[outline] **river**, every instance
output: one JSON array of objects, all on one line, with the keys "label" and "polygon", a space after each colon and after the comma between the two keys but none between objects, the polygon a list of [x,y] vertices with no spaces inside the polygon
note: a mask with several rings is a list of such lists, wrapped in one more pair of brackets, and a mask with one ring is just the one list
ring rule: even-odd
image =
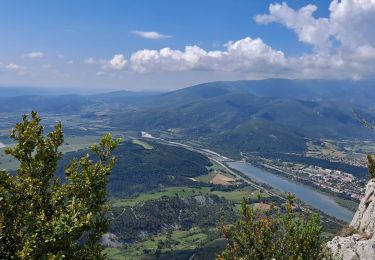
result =
[{"label": "river", "polygon": [[343,207],[338,204],[330,197],[314,190],[305,185],[292,181],[254,166],[248,163],[239,161],[237,162],[227,162],[227,165],[232,168],[241,172],[250,178],[260,183],[264,183],[284,192],[289,192],[293,193],[301,200],[307,204],[315,208],[320,210],[328,215],[335,217],[338,219],[350,222],[354,215],[353,212]]}]

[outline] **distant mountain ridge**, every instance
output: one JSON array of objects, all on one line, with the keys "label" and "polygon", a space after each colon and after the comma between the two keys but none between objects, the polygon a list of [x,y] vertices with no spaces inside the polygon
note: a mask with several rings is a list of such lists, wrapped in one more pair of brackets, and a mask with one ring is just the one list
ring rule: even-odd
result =
[{"label": "distant mountain ridge", "polygon": [[[91,106],[99,109],[104,105],[110,105],[114,103],[127,104],[133,103],[145,98],[160,94],[160,92],[140,92],[124,91],[126,90],[94,94],[87,93],[86,95],[78,94],[69,94],[73,91],[65,90],[62,92],[67,92],[68,94],[56,94],[61,92],[53,90],[49,92],[44,89],[30,88],[25,88],[17,89],[12,93],[9,88],[0,88],[0,112],[22,112],[27,113],[33,110],[41,112],[64,113],[79,113]],[[3,89],[5,93],[1,93]]]},{"label": "distant mountain ridge", "polygon": [[374,105],[373,99],[375,96],[374,87],[375,89],[375,80],[365,80],[361,81],[341,80],[301,79],[302,80],[279,79],[265,79],[263,80],[250,80],[228,81],[222,81],[205,83],[168,93],[168,94],[197,91],[198,92],[207,91],[207,88],[215,88],[217,89],[240,93],[250,93],[260,97],[270,97],[287,98],[311,101],[320,101],[324,100],[339,101],[345,100],[349,103],[364,105]]},{"label": "distant mountain ridge", "polygon": [[[139,104],[138,111],[127,114],[126,121],[116,117],[117,126],[122,124],[135,127],[153,129],[183,128],[192,130],[197,129],[203,129],[207,132],[223,131],[237,127],[244,123],[248,124],[256,119],[261,121],[272,122],[290,128],[301,129],[308,134],[336,135],[338,127],[346,137],[358,133],[367,133],[368,131],[362,127],[354,116],[352,109],[364,109],[360,112],[371,118],[370,108],[374,105],[375,95],[368,82],[353,82],[355,89],[361,89],[352,92],[358,92],[357,98],[345,98],[351,95],[348,83],[345,81],[273,80],[252,81],[216,82],[202,84],[152,97],[145,102]],[[322,84],[328,81],[330,91],[320,85],[316,87],[325,91],[317,91],[314,86],[318,83]],[[343,95],[337,95],[338,91]]]},{"label": "distant mountain ridge", "polygon": [[370,122],[375,122],[375,81],[296,80],[280,79],[216,82],[205,83],[182,89],[165,93],[143,93],[120,91],[101,94],[81,96],[77,95],[53,96],[28,96],[13,98],[0,98],[0,112],[25,111],[36,110],[42,112],[86,114],[95,119],[95,111],[105,111],[111,125],[121,129],[125,129],[167,132],[175,128],[181,138],[200,140],[221,151],[232,151],[291,152],[300,153],[306,150],[306,143],[308,139],[331,138],[341,139],[354,138],[373,138],[371,131],[363,127],[353,112],[353,108]]},{"label": "distant mountain ridge", "polygon": [[80,88],[78,87],[75,88],[71,87],[66,88],[62,87],[41,87],[3,86],[0,85],[0,97],[9,97],[32,96],[48,96],[71,95],[94,96],[98,96],[102,95],[107,96],[116,96],[145,95],[150,95],[163,93],[163,91],[135,91],[121,90],[103,91],[103,89]]},{"label": "distant mountain ridge", "polygon": [[271,80],[253,81],[216,82],[202,84],[152,97],[136,104],[111,116],[113,125],[117,127],[150,131],[154,130],[167,131],[171,129],[177,129],[180,137],[202,141],[211,147],[224,153],[230,151],[237,154],[241,151],[248,152],[271,152],[302,153],[306,151],[306,142],[311,139],[330,138],[338,139],[359,138],[373,138],[372,132],[363,127],[353,112],[353,108],[371,122],[375,122],[374,106],[375,94],[372,90],[372,82],[368,81],[360,82],[344,81],[304,80],[285,80],[269,79]]}]

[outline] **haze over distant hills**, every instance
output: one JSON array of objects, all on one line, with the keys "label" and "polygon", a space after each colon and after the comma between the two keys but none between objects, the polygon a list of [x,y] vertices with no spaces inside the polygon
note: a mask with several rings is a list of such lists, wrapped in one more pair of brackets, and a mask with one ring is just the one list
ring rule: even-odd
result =
[{"label": "haze over distant hills", "polygon": [[169,131],[173,129],[182,137],[203,139],[213,147],[244,151],[269,151],[298,152],[305,151],[307,138],[373,138],[372,132],[361,125],[353,112],[353,108],[371,122],[375,121],[374,109],[375,105],[374,81],[299,80],[269,79],[243,81],[206,83],[166,93],[150,93],[121,91],[91,95],[72,95],[44,96],[38,95],[0,98],[0,112],[29,111],[33,109],[42,112],[65,113],[78,113],[95,118],[95,112],[105,112],[111,125],[123,129]]},{"label": "haze over distant hills", "polygon": [[[0,86],[0,97],[33,96],[47,96],[68,95],[75,94],[84,96],[105,97],[120,97],[163,94],[172,96],[178,93],[190,95],[195,95],[195,97],[207,97],[207,95],[217,95],[215,91],[219,88],[238,93],[251,93],[258,96],[288,98],[313,101],[328,100],[338,100],[353,103],[360,103],[366,105],[372,105],[371,98],[375,95],[372,90],[375,85],[375,80],[362,80],[358,81],[346,80],[330,80],[312,79],[304,80],[276,79],[267,79],[263,80],[250,80],[228,81],[209,82],[196,85],[173,91],[167,92],[156,90],[138,91],[118,90],[108,91],[101,89],[64,88],[30,87],[8,86]],[[211,92],[211,94],[203,93],[207,91]]]},{"label": "haze over distant hills", "polygon": [[[27,96],[31,95],[46,96],[57,95],[74,94],[72,93],[79,94],[83,94],[87,93],[87,90],[84,90],[79,88],[73,89],[75,88],[56,88],[38,87],[34,87],[24,86],[26,87],[18,86],[0,86],[0,97],[6,97]],[[90,93],[96,93],[99,91],[95,90],[89,90]]]}]

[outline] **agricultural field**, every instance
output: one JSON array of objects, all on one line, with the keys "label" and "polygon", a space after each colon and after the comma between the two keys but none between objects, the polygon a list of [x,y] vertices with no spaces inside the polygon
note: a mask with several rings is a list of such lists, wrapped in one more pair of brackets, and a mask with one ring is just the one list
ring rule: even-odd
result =
[{"label": "agricultural field", "polygon": [[199,181],[197,182],[211,183],[212,179],[216,176],[217,172],[218,171],[210,170],[208,173],[208,174],[203,175],[195,177],[194,180]]},{"label": "agricultural field", "polygon": [[88,136],[80,136],[68,135],[64,137],[64,143],[62,147],[61,148],[61,152],[65,153],[68,152],[78,151],[79,150],[88,148],[91,145],[99,142],[101,137],[101,136],[90,135]]},{"label": "agricultural field", "polygon": [[228,186],[232,185],[237,184],[239,183],[235,176],[229,173],[226,169],[216,162],[212,160],[211,161],[212,165],[209,167],[209,171],[208,174],[203,175],[195,177],[194,180],[199,182],[210,183],[220,185]]},{"label": "agricultural field", "polygon": [[232,185],[232,183],[236,180],[233,178],[231,178],[224,175],[220,173],[217,173],[211,181],[214,184],[222,185],[226,186],[228,185]]},{"label": "agricultural field", "polygon": [[215,190],[211,191],[211,188],[207,187],[170,187],[162,189],[158,191],[154,191],[147,193],[143,193],[134,198],[127,198],[115,199],[111,200],[112,207],[119,207],[132,206],[143,203],[150,200],[156,200],[161,198],[164,196],[170,197],[174,196],[178,196],[181,198],[186,198],[198,195],[202,195],[213,194],[224,198],[237,204],[241,203],[242,199],[251,197],[256,198],[258,192],[253,188],[247,185],[246,187],[229,191],[221,191]]},{"label": "agricultural field", "polygon": [[144,149],[149,150],[153,149],[153,146],[146,142],[136,139],[137,140],[133,140],[132,143],[135,144],[142,146]]},{"label": "agricultural field", "polygon": [[169,233],[155,236],[149,239],[134,245],[131,245],[118,248],[107,248],[106,252],[109,258],[114,260],[127,259],[140,259],[149,254],[156,255],[166,254],[170,252],[179,251],[193,250],[201,247],[205,244],[209,244],[216,240],[221,240],[216,238],[218,232],[217,228],[213,228],[206,230],[198,227],[194,227],[187,231],[179,230],[175,230]]},{"label": "agricultural field", "polygon": [[112,207],[118,207],[133,206],[137,204],[143,203],[150,200],[155,200],[159,199],[164,196],[172,197],[173,196],[178,196],[182,198],[185,198],[200,194],[209,194],[209,187],[199,187],[195,188],[191,187],[168,187],[158,191],[154,191],[147,193],[142,193],[134,198],[128,198],[116,199],[111,201]]},{"label": "agricultural field", "polygon": [[[240,204],[244,198],[252,200],[256,200],[258,196],[258,191],[249,186],[226,191],[215,190],[209,187],[170,187],[161,189],[158,191],[143,193],[133,198],[127,198],[115,199],[111,201],[111,205],[114,210],[114,217],[116,222],[127,223],[130,218],[143,216],[142,208],[147,205],[151,205],[154,210],[153,214],[160,210],[164,219],[169,219],[175,215],[169,211],[177,205],[181,206],[183,200],[189,208],[188,212],[194,215],[193,220],[197,225],[187,229],[180,227],[177,223],[175,228],[166,228],[164,231],[158,232],[154,235],[149,235],[139,241],[132,243],[123,243],[123,246],[115,248],[107,248],[106,251],[110,259],[140,259],[148,255],[165,255],[182,251],[189,251],[193,254],[200,250],[205,251],[208,246],[215,241],[220,240],[220,234],[218,228],[218,222],[220,214],[220,207],[224,210],[223,205],[232,209],[231,217],[225,217],[231,219],[239,214]],[[215,214],[214,221],[206,227],[204,218],[200,217],[199,211],[207,212],[207,210],[211,211],[210,215]],[[123,230],[127,236],[131,233],[137,235],[136,231],[121,227],[117,230],[116,223],[114,229],[116,236],[120,236]],[[216,196],[221,202],[208,202]],[[176,204],[169,204],[176,199],[181,201]],[[151,221],[148,225],[152,225],[153,222],[147,217],[144,221]],[[219,251],[222,249],[223,244],[215,248]],[[129,223],[137,223],[136,218]],[[193,206],[193,202],[198,203],[198,206]],[[163,213],[163,208],[170,209]],[[127,212],[128,216],[121,216]],[[188,217],[183,214],[182,219]],[[228,209],[226,209],[225,214],[228,214]],[[124,220],[119,220],[119,218],[124,217]],[[180,212],[186,209],[176,210]],[[211,258],[215,255],[211,252]],[[214,203],[219,203],[216,207]],[[162,225],[170,226],[166,223]]]},{"label": "agricultural field", "polygon": [[342,140],[322,139],[319,141],[313,142],[311,141],[307,142],[307,147],[306,156],[330,160],[330,161],[348,163],[346,164],[357,166],[367,167],[367,163],[366,154],[375,154],[375,140]]}]

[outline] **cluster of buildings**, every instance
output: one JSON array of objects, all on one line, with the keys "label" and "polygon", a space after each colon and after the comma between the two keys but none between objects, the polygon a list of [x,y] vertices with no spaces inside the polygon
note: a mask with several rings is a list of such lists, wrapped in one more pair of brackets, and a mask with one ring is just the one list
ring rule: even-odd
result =
[{"label": "cluster of buildings", "polygon": [[345,194],[353,199],[360,200],[365,192],[365,188],[366,180],[362,180],[357,178],[351,174],[339,170],[335,170],[327,169],[317,166],[297,164],[287,162],[273,162],[271,166],[268,161],[267,163],[262,165],[270,169],[275,170],[283,173],[288,177],[295,179],[303,183],[310,183],[312,182],[323,190],[327,190],[331,191],[335,193]]}]

